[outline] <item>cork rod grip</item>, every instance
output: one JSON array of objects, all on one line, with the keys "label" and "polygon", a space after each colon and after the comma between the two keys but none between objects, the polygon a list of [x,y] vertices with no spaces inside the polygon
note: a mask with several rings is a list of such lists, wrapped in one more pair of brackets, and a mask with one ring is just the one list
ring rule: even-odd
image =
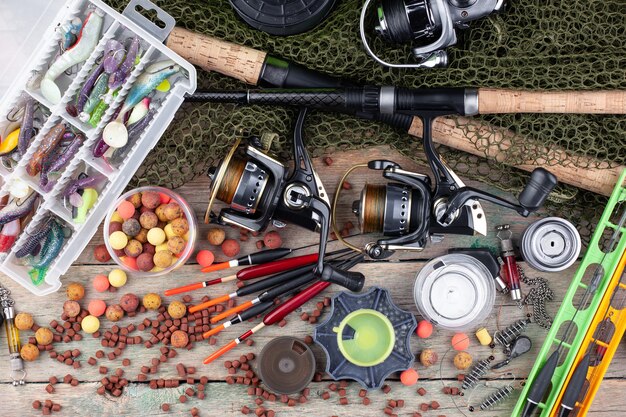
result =
[{"label": "cork rod grip", "polygon": [[207,71],[215,71],[253,85],[257,84],[266,57],[266,53],[204,35],[198,34],[179,27],[174,27],[166,42],[166,46],[193,64]]},{"label": "cork rod grip", "polygon": [[[619,166],[609,167],[607,163],[592,158],[573,155],[562,149],[554,147],[548,148],[544,145],[536,141],[516,135],[511,131],[464,117],[447,118],[439,117],[433,122],[433,141],[437,143],[481,157],[487,157],[529,172],[538,167],[548,168],[558,178],[559,182],[568,184],[603,195],[609,196],[622,171],[626,166]],[[519,146],[512,146],[523,141],[523,148],[528,155],[541,155],[541,161],[532,160],[520,162],[516,156],[516,150]],[[409,130],[408,134],[418,137],[422,137],[422,120],[415,116]]]},{"label": "cork rod grip", "polygon": [[592,114],[626,114],[626,91],[616,90],[592,91],[530,91],[481,88],[478,92],[479,106],[479,114],[513,113],[569,113]]}]

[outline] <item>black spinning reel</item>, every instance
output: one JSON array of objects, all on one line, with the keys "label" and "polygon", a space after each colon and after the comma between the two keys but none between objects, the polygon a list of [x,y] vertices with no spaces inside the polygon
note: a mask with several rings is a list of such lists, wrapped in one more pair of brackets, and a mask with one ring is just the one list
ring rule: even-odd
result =
[{"label": "black spinning reel", "polygon": [[341,186],[351,171],[360,167],[381,171],[384,178],[392,182],[383,185],[365,184],[359,199],[353,202],[352,211],[358,217],[361,232],[382,234],[384,238],[368,244],[364,249],[371,258],[381,258],[391,255],[394,250],[422,250],[430,239],[441,234],[451,234],[472,235],[476,233],[486,235],[487,229],[485,214],[478,199],[485,200],[500,206],[514,210],[524,217],[540,208],[557,182],[555,176],[542,168],[537,168],[531,174],[530,180],[520,194],[517,204],[481,190],[464,185],[458,177],[435,155],[435,166],[442,169],[450,177],[435,176],[437,185],[433,188],[429,176],[404,170],[395,162],[384,160],[374,160],[365,165],[354,165],[343,177]]},{"label": "black spinning reel", "polygon": [[[307,110],[303,107],[298,116],[293,137],[294,169],[291,175],[287,166],[261,150],[262,145],[259,140],[253,140],[244,149],[242,154],[237,154],[242,140],[238,140],[218,166],[209,169],[209,175],[212,181],[209,204],[205,216],[205,221],[226,225],[232,225],[256,232],[264,230],[271,222],[277,227],[283,227],[288,223],[293,223],[312,231],[320,232],[319,255],[316,273],[324,280],[334,282],[353,291],[358,291],[363,287],[364,277],[361,273],[336,270],[331,265],[324,263],[324,258],[330,226],[330,203],[323,185],[314,169],[303,141],[303,126]],[[216,198],[229,206],[216,215],[210,210]]]},{"label": "black spinning reel", "polygon": [[371,50],[365,35],[365,20],[367,9],[372,0],[366,0],[363,7],[360,20],[360,27],[361,39],[368,54],[381,64],[390,67],[416,68],[421,67],[437,67],[446,66],[448,62],[447,54],[444,49],[455,44],[457,40],[456,29],[466,29],[470,22],[503,10],[505,6],[505,0],[381,0],[376,8],[377,24],[375,28],[376,33],[388,42],[398,44],[413,42],[413,54],[419,62],[412,64],[395,64],[389,63],[380,58]]}]

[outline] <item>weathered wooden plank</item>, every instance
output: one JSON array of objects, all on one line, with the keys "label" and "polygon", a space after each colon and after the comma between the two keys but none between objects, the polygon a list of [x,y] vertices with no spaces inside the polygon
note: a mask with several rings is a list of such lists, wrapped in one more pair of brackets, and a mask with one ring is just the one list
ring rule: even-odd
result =
[{"label": "weathered wooden plank", "polygon": [[[150,390],[146,384],[130,383],[120,398],[96,395],[97,383],[89,382],[73,387],[66,384],[57,384],[55,393],[50,395],[45,392],[43,384],[31,384],[20,387],[14,387],[7,384],[0,384],[0,394],[4,399],[15,398],[20,400],[0,402],[0,414],[7,417],[30,416],[40,416],[42,412],[33,410],[31,401],[49,399],[62,405],[62,411],[54,415],[69,416],[137,416],[144,415],[157,416],[190,415],[189,410],[194,407],[199,408],[201,416],[241,417],[241,407],[247,406],[255,410],[254,398],[247,395],[245,387],[220,383],[211,383],[206,386],[206,399],[191,398],[184,404],[179,403],[178,398],[189,385],[182,384],[177,388]],[[502,381],[490,383],[490,387],[481,386],[474,391],[471,396],[454,398],[459,408],[454,405],[452,398],[441,393],[442,381],[424,381],[415,386],[423,387],[429,392],[423,397],[417,395],[414,387],[405,387],[398,384],[386,395],[379,390],[367,392],[372,404],[368,406],[362,405],[358,385],[353,382],[347,389],[348,406],[339,405],[337,393],[332,393],[331,399],[324,401],[319,394],[327,389],[328,383],[312,383],[308,403],[289,407],[279,402],[273,403],[267,401],[262,405],[267,409],[273,409],[280,417],[292,417],[305,415],[318,416],[381,416],[389,399],[405,399],[405,407],[395,409],[399,416],[410,416],[424,402],[438,401],[441,406],[437,411],[431,410],[422,415],[427,416],[445,415],[451,417],[478,415],[482,417],[502,417],[507,416],[517,397],[519,390],[493,410],[470,413],[467,408],[467,398],[474,407],[485,397],[507,383]],[[609,379],[604,381],[591,409],[587,415],[597,417],[619,417],[623,415],[623,401],[618,397],[626,388],[626,380]],[[168,403],[172,406],[170,412],[163,412],[160,407],[162,403]]]},{"label": "weathered wooden plank", "polygon": [[[384,268],[377,264],[361,264],[355,269],[363,272],[367,277],[367,284],[388,287],[395,302],[402,308],[417,314],[412,294],[414,276],[424,263],[406,262],[389,262]],[[198,280],[202,274],[197,274],[197,267],[187,265],[168,277],[151,279],[130,278],[128,283],[120,292],[99,294],[89,288],[83,306],[92,298],[101,298],[113,304],[124,292],[134,292],[141,296],[149,291],[161,292],[169,286],[182,285]],[[12,282],[7,284],[17,297],[17,311],[31,311],[39,325],[46,325],[53,319],[59,318],[64,297],[63,291],[44,298],[34,297],[27,298],[25,291]],[[292,334],[300,338],[312,333],[313,326],[300,320],[297,313],[289,317],[287,327],[281,329],[276,326],[268,328],[256,336],[257,350],[268,340],[282,334]],[[230,328],[218,335],[219,343],[215,346],[204,346],[189,352],[181,352],[180,361],[196,365],[219,345],[241,334],[247,328],[248,322]],[[50,373],[64,374],[73,369],[47,358],[29,365],[29,380],[46,381]],[[417,353],[426,347],[435,348],[441,357],[448,348],[451,332],[437,330],[435,336],[427,340],[413,339],[413,349]],[[135,377],[138,369],[152,358],[159,356],[157,348],[147,349],[131,346],[125,356],[133,361],[130,374]],[[500,326],[503,327],[524,316],[525,312],[512,305],[508,297],[498,295],[496,305],[503,305],[500,315]],[[99,273],[106,273],[109,268],[104,266],[71,267],[69,276],[88,285],[90,278]],[[559,274],[552,274],[551,284],[556,294],[556,299],[561,299],[568,285],[568,278],[576,267]],[[80,348],[84,353],[83,362],[97,350],[101,348],[98,341],[87,335],[84,341],[68,343],[67,348]],[[626,352],[619,350],[608,374],[614,376],[626,376]],[[235,288],[233,283],[228,283],[192,293],[196,301],[204,294],[214,296],[231,291]],[[515,360],[510,366],[522,370],[515,372],[520,376],[525,375],[531,367],[534,354],[529,354]],[[534,342],[533,352],[537,353],[546,332],[535,325],[530,325],[527,333]],[[221,364],[212,364],[207,369],[209,377],[222,380],[227,374]],[[100,379],[96,369],[87,366],[80,372],[86,380],[96,381]],[[476,358],[488,357],[491,352],[474,342],[472,352]],[[445,377],[454,377],[457,373],[450,364],[452,358],[450,353],[446,359],[446,365],[442,370]],[[496,308],[484,325],[493,332],[497,328],[496,324],[498,309]],[[438,369],[432,368],[425,370],[419,368],[424,377],[433,378],[438,376]],[[0,362],[0,381],[6,381],[8,374],[7,363]],[[145,317],[141,315],[133,319],[125,318],[120,324],[138,323]],[[225,355],[225,359],[237,358],[242,348]],[[110,329],[112,323],[102,319],[102,329]],[[303,307],[303,311],[311,311],[314,305],[310,302]],[[558,306],[553,302],[547,309],[553,314]],[[334,286],[324,295],[330,295],[340,290]],[[174,377],[174,369],[166,372],[167,377]],[[0,337],[0,344],[6,344],[3,333]],[[58,350],[66,349],[65,344],[59,344]],[[529,276],[539,275],[529,270]],[[320,363],[324,363],[319,350]],[[103,363],[109,367],[108,360]]]}]

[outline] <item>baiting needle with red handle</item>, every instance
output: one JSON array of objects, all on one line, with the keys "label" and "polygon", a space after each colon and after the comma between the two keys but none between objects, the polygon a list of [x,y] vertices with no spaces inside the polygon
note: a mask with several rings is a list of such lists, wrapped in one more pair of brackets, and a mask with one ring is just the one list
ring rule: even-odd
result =
[{"label": "baiting needle with red handle", "polygon": [[331,285],[331,282],[325,281],[318,281],[266,314],[262,322],[253,328],[247,331],[237,338],[227,344],[204,359],[203,363],[208,364],[217,359],[265,327],[279,322],[288,315]]},{"label": "baiting needle with red handle", "polygon": [[253,253],[236,259],[204,267],[201,271],[206,273],[242,266],[262,264],[282,258],[292,253],[294,250],[287,248],[277,248]]},{"label": "baiting needle with red handle", "polygon": [[246,280],[253,279],[289,270],[317,262],[319,254],[315,253],[270,262],[245,268],[232,275],[211,280],[203,281],[198,282],[184,286],[166,290],[164,294],[168,296],[174,295],[207,287],[225,282],[236,280]]}]

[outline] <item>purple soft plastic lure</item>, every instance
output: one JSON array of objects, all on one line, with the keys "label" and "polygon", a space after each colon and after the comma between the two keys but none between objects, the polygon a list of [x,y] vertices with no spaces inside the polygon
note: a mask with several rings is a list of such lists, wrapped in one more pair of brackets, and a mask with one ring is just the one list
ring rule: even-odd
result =
[{"label": "purple soft plastic lure", "polygon": [[40,185],[46,192],[50,191],[56,182],[48,180],[48,173],[57,172],[63,168],[78,151],[82,145],[85,138],[82,133],[77,133],[72,140],[61,152],[61,150],[55,155],[54,159],[49,162],[49,164],[44,164],[40,176]]},{"label": "purple soft plastic lure", "polygon": [[107,74],[111,74],[119,68],[123,61],[125,56],[124,46],[118,41],[114,39],[110,39],[106,44],[105,53],[103,61],[104,66],[104,70]]},{"label": "purple soft plastic lure", "polygon": [[115,90],[121,87],[130,74],[135,63],[136,58],[139,52],[140,43],[138,37],[134,37],[131,42],[127,52],[124,60],[120,66],[118,70],[111,74],[109,81],[109,87],[111,90]]},{"label": "purple soft plastic lure", "polygon": [[102,60],[96,68],[92,71],[87,79],[81,88],[76,98],[75,104],[71,103],[66,106],[66,110],[72,117],[76,117],[82,112],[96,81],[104,69],[104,60]]},{"label": "purple soft plastic lure", "polygon": [[63,196],[69,199],[71,205],[75,207],[80,207],[82,204],[82,198],[78,191],[78,190],[86,188],[91,187],[96,184],[104,178],[102,175],[96,175],[77,179],[68,184],[68,185],[63,192]]},{"label": "purple soft plastic lure", "polygon": [[46,236],[50,230],[54,221],[50,220],[44,223],[40,229],[35,231],[32,235],[30,235],[20,249],[15,253],[15,257],[19,259],[24,257],[28,255],[32,255],[42,239]]},{"label": "purple soft plastic lure", "polygon": [[33,136],[34,107],[34,100],[30,97],[26,102],[24,108],[24,112],[22,120],[19,134],[18,139],[18,150],[21,155],[25,154]]},{"label": "purple soft plastic lure", "polygon": [[15,199],[5,206],[0,212],[0,225],[6,224],[16,219],[21,218],[27,215],[33,208],[37,200],[39,195],[35,192],[31,192],[31,194],[23,199]]}]

